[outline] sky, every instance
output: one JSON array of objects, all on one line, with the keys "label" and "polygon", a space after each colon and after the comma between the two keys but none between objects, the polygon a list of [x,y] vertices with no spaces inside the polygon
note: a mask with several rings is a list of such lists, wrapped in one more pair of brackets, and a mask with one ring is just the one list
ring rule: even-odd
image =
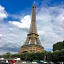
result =
[{"label": "sky", "polygon": [[[26,39],[29,29],[31,21],[32,9],[32,7],[34,0],[0,0],[0,45],[1,43],[0,48],[0,54],[7,53],[5,52],[17,53],[19,49],[24,43],[24,42]],[[45,49],[45,50],[50,51],[54,50],[53,49],[53,44],[57,43],[55,42],[63,41],[64,39],[64,0],[36,0],[36,7],[37,5],[36,12],[37,28],[40,40],[42,45]]]}]

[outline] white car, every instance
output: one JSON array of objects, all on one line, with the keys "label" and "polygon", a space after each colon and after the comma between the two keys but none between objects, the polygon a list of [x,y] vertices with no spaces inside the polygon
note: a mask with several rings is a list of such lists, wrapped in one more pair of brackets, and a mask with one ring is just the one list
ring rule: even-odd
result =
[{"label": "white car", "polygon": [[47,64],[47,62],[42,62],[45,64]]},{"label": "white car", "polygon": [[26,61],[25,61],[21,63],[26,63]]},{"label": "white car", "polygon": [[37,62],[32,62],[33,64],[37,64]]}]

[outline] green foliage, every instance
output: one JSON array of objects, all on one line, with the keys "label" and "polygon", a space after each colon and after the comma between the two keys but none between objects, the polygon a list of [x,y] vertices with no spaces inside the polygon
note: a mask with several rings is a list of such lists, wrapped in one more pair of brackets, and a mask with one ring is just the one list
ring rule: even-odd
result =
[{"label": "green foliage", "polygon": [[60,60],[63,61],[64,61],[64,49],[62,49],[60,55]]},{"label": "green foliage", "polygon": [[2,58],[2,55],[0,55],[0,58]]},{"label": "green foliage", "polygon": [[11,53],[7,52],[9,53],[6,53],[5,57],[6,55],[6,58],[9,58],[11,55]]},{"label": "green foliage", "polygon": [[53,57],[52,61],[60,61],[60,53],[62,53],[58,50],[57,50],[53,52]]},{"label": "green foliage", "polygon": [[44,53],[38,53],[40,52],[36,53],[25,53],[21,54],[21,60],[31,61],[36,60],[44,60]]},{"label": "green foliage", "polygon": [[3,55],[1,55],[1,59],[2,57],[5,58],[10,58],[11,54],[12,53],[7,52],[9,53],[7,53]]},{"label": "green foliage", "polygon": [[47,62],[48,61],[52,61],[52,52],[47,52],[46,57]]},{"label": "green foliage", "polygon": [[64,41],[60,42],[57,42],[57,43],[53,45],[53,51],[58,50],[64,49]]},{"label": "green foliage", "polygon": [[9,57],[12,58],[20,58],[20,54],[13,54]]},{"label": "green foliage", "polygon": [[9,53],[3,54],[5,55],[0,55],[0,58],[10,59],[11,58],[18,58],[19,56],[19,59],[21,55],[17,54],[12,54],[8,52]]},{"label": "green foliage", "polygon": [[54,50],[53,55],[53,60],[51,61],[64,61],[64,41],[60,42],[57,42],[57,43],[53,45],[53,52]]},{"label": "green foliage", "polygon": [[52,53],[52,61],[57,62],[58,61],[59,62],[64,61],[64,49],[60,50],[57,50]]}]

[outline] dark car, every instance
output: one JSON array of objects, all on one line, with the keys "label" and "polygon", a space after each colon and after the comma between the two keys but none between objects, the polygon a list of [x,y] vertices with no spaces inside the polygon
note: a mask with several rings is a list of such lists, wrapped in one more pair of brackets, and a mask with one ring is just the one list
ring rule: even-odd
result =
[{"label": "dark car", "polygon": [[8,64],[10,63],[0,62],[0,64]]}]

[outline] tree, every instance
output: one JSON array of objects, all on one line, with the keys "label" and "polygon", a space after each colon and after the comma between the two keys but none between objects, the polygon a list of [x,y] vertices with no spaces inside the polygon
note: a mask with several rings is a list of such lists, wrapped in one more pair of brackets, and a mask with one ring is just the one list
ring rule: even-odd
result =
[{"label": "tree", "polygon": [[4,58],[10,58],[11,54],[12,53],[7,52],[7,53],[1,56]]},{"label": "tree", "polygon": [[62,49],[60,55],[60,61],[64,61],[64,49]]},{"label": "tree", "polygon": [[18,58],[16,57],[20,58],[21,55],[19,54],[13,54],[12,53],[11,58]]},{"label": "tree", "polygon": [[53,51],[64,49],[64,41],[60,42],[57,42],[57,43],[53,45]]},{"label": "tree", "polygon": [[42,52],[43,53],[38,52],[36,53],[25,53],[21,54],[21,60],[31,61],[36,60],[44,60],[44,53]]},{"label": "tree", "polygon": [[52,57],[52,61],[56,62],[59,61],[60,61],[60,53],[62,53],[58,50],[57,50],[53,52]]},{"label": "tree", "polygon": [[52,61],[52,52],[47,52],[46,58],[48,62],[51,61]]}]

